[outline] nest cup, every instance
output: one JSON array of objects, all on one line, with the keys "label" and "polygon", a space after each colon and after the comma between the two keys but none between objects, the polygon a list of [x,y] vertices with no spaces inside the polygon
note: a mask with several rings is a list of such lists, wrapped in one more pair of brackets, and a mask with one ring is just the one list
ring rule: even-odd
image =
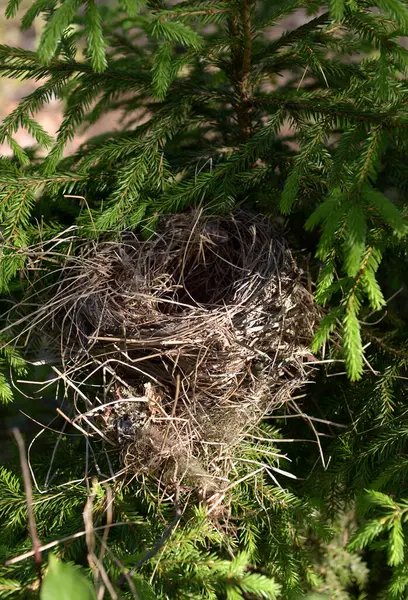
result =
[{"label": "nest cup", "polygon": [[104,436],[119,447],[126,468],[213,492],[228,483],[223,459],[263,417],[282,405],[310,376],[310,367],[306,358],[319,313],[310,294],[302,284],[302,276],[285,241],[266,218],[240,211],[228,216],[209,216],[197,211],[160,218],[155,232],[147,239],[130,232],[124,234],[120,242],[87,244],[65,269],[52,303],[59,307],[57,322],[62,337],[65,364],[97,377],[109,375],[109,385],[103,385],[103,394],[92,400],[87,413]]}]

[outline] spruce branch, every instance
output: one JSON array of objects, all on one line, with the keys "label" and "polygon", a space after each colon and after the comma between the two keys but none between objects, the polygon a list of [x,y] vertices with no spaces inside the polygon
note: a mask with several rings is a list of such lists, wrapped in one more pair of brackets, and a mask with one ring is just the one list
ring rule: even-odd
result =
[{"label": "spruce branch", "polygon": [[175,514],[173,520],[165,530],[158,541],[144,556],[135,563],[131,569],[118,580],[117,585],[122,587],[127,580],[127,576],[132,576],[142,564],[148,561],[156,555],[164,545],[166,541],[170,536],[173,531],[178,524],[183,514],[179,502],[179,491],[176,487],[174,502],[175,506]]}]

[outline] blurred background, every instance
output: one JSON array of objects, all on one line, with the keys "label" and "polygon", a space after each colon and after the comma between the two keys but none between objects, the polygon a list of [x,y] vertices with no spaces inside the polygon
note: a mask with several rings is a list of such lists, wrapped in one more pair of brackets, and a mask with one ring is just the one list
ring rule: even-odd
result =
[{"label": "blurred background", "polygon": [[[35,52],[38,39],[42,33],[43,21],[40,17],[36,19],[33,27],[28,30],[20,31],[21,18],[29,7],[33,4],[33,0],[23,0],[15,18],[7,20],[4,15],[8,0],[0,0],[0,44],[27,49]],[[44,80],[35,81],[19,81],[0,77],[0,123],[18,104],[20,99],[30,93],[42,84]],[[36,119],[50,135],[55,135],[62,120],[62,111],[61,102],[53,100],[42,110],[36,114]],[[100,123],[89,129],[86,134],[77,136],[67,147],[67,152],[71,153],[77,149],[79,145],[92,135],[97,135],[103,131],[115,129],[115,116],[107,122]],[[15,136],[16,141],[23,147],[31,146],[34,140],[25,130],[20,129]],[[11,155],[10,149],[6,143],[0,144],[0,154]]]},{"label": "blurred background", "polygon": [[[27,50],[35,50],[37,40],[42,28],[42,19],[36,19],[34,27],[24,32],[20,32],[20,22],[21,16],[25,11],[32,4],[31,0],[23,0],[20,10],[14,19],[6,20],[4,13],[7,4],[7,0],[0,0],[0,43],[7,46],[21,47]],[[34,90],[42,82],[19,82],[12,79],[0,78],[0,121],[15,108],[21,98]],[[38,119],[45,129],[51,133],[55,133],[58,128],[62,114],[58,102],[54,101],[40,115]],[[32,138],[24,130],[20,130],[16,136],[17,141],[24,146],[28,146],[32,144]],[[0,154],[11,154],[7,144],[0,144]]]}]

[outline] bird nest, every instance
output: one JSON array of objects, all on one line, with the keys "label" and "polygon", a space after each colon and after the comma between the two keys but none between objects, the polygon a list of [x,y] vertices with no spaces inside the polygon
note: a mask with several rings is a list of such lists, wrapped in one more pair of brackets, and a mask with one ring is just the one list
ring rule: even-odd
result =
[{"label": "bird nest", "polygon": [[150,238],[127,231],[119,242],[88,243],[66,264],[49,308],[54,324],[59,329],[67,380],[70,372],[82,373],[74,380],[91,383],[103,392],[84,398],[87,407],[81,418],[108,442],[119,447],[125,469],[179,482],[214,493],[228,477],[223,459],[261,419],[283,404],[310,378],[309,345],[320,314],[310,294],[302,284],[302,276],[285,241],[265,218],[242,212],[227,216],[205,216],[199,210],[185,214],[162,217]]}]

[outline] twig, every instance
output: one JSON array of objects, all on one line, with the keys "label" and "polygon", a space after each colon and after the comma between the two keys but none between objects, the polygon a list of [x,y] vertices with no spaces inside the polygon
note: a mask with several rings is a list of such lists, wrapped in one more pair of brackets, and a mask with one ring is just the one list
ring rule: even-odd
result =
[{"label": "twig", "polygon": [[88,408],[92,408],[92,404],[85,394],[63,373],[58,369],[54,366],[51,366],[52,369],[58,376],[60,378],[80,396],[84,401]]},{"label": "twig", "polygon": [[[250,478],[267,469],[266,463],[265,465],[244,476],[238,480],[233,482],[226,488],[222,492],[222,494],[213,494],[218,497],[217,501],[212,504],[211,503],[211,507],[207,513],[207,517],[211,513],[221,504],[225,497],[226,493],[237,486],[244,481]],[[210,497],[209,501],[212,499]]]},{"label": "twig", "polygon": [[[162,547],[174,529],[177,525],[181,518],[182,514],[181,508],[179,504],[179,490],[180,489],[176,488],[175,499],[175,515],[173,520],[163,533],[162,535],[153,548],[147,552],[145,556],[144,556],[136,562],[132,568],[128,571],[127,575],[129,576],[133,575],[140,566],[152,558]],[[123,586],[126,580],[126,576],[124,574],[117,582],[117,586]]]},{"label": "twig", "polygon": [[[175,417],[176,410],[180,391],[180,376],[181,375],[177,374],[176,379],[176,388],[174,400],[172,410],[171,416],[171,420],[173,420]],[[162,452],[164,448],[167,441],[168,436],[172,421],[171,421],[170,421],[167,426],[163,440],[162,444],[161,451]]]},{"label": "twig", "polygon": [[[82,418],[101,438],[112,446],[116,446],[116,444],[106,437],[104,433],[99,430],[95,425],[86,418],[84,414],[81,414]],[[92,437],[92,434],[87,432],[78,425],[66,415],[58,408],[55,410],[70,424],[80,431],[87,437]]]},{"label": "twig", "polygon": [[16,440],[18,447],[26,497],[28,524],[29,530],[33,545],[33,554],[38,573],[40,588],[42,583],[42,572],[41,545],[38,536],[37,529],[33,507],[33,497],[31,481],[28,463],[25,451],[25,445],[19,429],[13,428],[12,432]]},{"label": "twig", "polygon": [[[98,588],[98,600],[103,600],[105,589],[108,589],[111,596],[112,600],[118,600],[118,596],[115,591],[111,583],[101,560],[98,559],[95,553],[95,529],[93,523],[93,502],[95,498],[98,484],[97,480],[94,479],[91,493],[88,496],[86,504],[83,513],[83,517],[86,533],[86,542],[88,550],[88,554],[87,558],[90,567],[94,573],[95,583],[95,587]],[[103,540],[106,544],[107,537],[106,528],[110,526],[109,521],[109,511],[108,513],[107,525],[105,525]],[[104,550],[102,546],[101,555],[101,559],[103,558]],[[98,585],[101,579],[105,587],[102,584]]]},{"label": "twig", "polygon": [[[41,546],[37,549],[41,552],[48,550],[56,546],[65,542],[73,540],[85,536],[88,532],[84,530],[65,537],[48,543]],[[36,551],[32,550],[12,558],[5,561],[5,566],[16,564],[30,557],[34,556],[35,552]],[[144,522],[120,522],[112,523],[109,527],[136,525],[144,525]],[[105,524],[101,526],[94,527],[94,531],[103,530],[107,529]]]},{"label": "twig", "polygon": [[125,575],[124,575],[129,586],[129,588],[135,600],[140,600],[140,599],[134,584],[133,581],[126,571],[122,563],[118,559],[106,543],[96,534],[97,538],[100,542],[105,551],[109,554],[112,560],[120,569]]},{"label": "twig", "polygon": [[72,421],[61,409],[57,407],[56,410],[56,412],[62,416],[69,424],[73,426],[83,434],[87,437],[91,436],[89,435],[92,435],[87,432],[81,427]]},{"label": "twig", "polygon": [[309,421],[314,421],[333,426],[341,428],[346,428],[349,426],[324,419],[319,418],[310,416],[302,412],[297,413],[299,414],[289,415],[268,415],[268,419],[282,419],[297,418],[301,418],[305,419]]},{"label": "twig", "polygon": [[[106,483],[104,487],[105,487],[107,496],[107,500],[106,515],[107,515],[106,522],[106,526],[103,532],[101,543],[101,548],[99,558],[99,563],[103,565],[103,560],[105,555],[110,528],[112,524],[113,518],[113,508],[112,506],[113,502],[113,498],[111,489]],[[98,589],[98,600],[102,600],[104,591],[103,585]]]}]

